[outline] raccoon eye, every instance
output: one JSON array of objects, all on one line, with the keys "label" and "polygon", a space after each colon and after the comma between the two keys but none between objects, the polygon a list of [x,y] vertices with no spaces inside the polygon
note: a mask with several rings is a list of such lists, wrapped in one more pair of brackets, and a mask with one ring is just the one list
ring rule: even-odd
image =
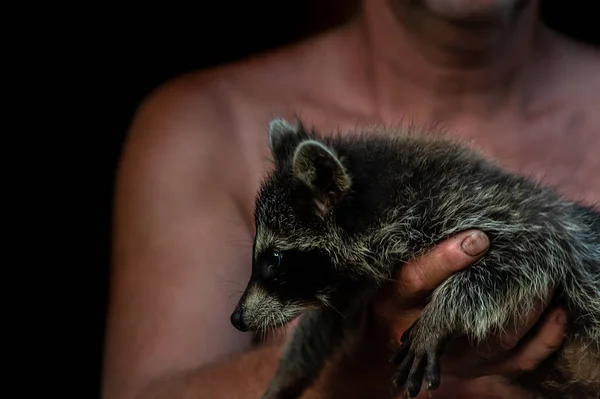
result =
[{"label": "raccoon eye", "polygon": [[271,250],[270,251],[269,257],[270,259],[270,263],[275,266],[280,266],[282,257],[282,255],[280,251],[273,249]]},{"label": "raccoon eye", "polygon": [[279,272],[279,266],[281,265],[282,255],[280,251],[273,249],[269,249],[265,254],[265,262],[263,266],[262,272],[263,274],[263,278],[270,279],[275,279]]}]

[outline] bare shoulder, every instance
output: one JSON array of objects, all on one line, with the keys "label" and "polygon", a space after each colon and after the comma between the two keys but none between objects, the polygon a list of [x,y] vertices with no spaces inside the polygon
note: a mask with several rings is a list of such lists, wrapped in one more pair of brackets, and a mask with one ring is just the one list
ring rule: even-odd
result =
[{"label": "bare shoulder", "polygon": [[[132,120],[125,142],[121,166],[141,162],[145,163],[139,166],[148,169],[150,174],[159,172],[172,157],[179,158],[181,163],[199,162],[204,159],[197,151],[204,148],[207,156],[233,139],[233,135],[229,134],[228,124],[229,104],[208,84],[204,84],[200,79],[194,80],[184,77],[180,77],[158,88],[141,102]],[[195,157],[185,155],[195,153]]]},{"label": "bare shoulder", "polygon": [[553,33],[554,45],[552,50],[554,62],[553,74],[557,85],[556,89],[570,98],[570,101],[574,101],[582,107],[597,109],[600,104],[600,74],[597,73],[600,69],[600,46],[595,46],[591,44],[578,41],[555,32]]},{"label": "bare shoulder", "polygon": [[596,171],[600,168],[600,159],[596,155],[600,150],[600,112],[600,73],[600,47],[581,42],[557,34],[557,44],[555,52],[554,77],[554,86],[552,95],[548,98],[555,98],[554,117],[548,119],[545,130],[555,148],[546,148],[546,154],[556,154],[555,165],[562,165],[557,159],[563,159],[568,166],[557,169],[557,178],[561,176],[561,184],[568,194],[584,202],[597,203],[600,197],[600,179]]},{"label": "bare shoulder", "polygon": [[159,87],[143,99],[136,111],[125,142],[124,153],[121,165],[129,166],[136,163],[149,175],[155,175],[167,168],[183,168],[196,171],[196,179],[201,179],[203,170],[208,172],[205,177],[217,181],[220,186],[228,185],[240,187],[237,183],[243,182],[241,170],[246,170],[244,164],[262,143],[257,143],[271,113],[275,114],[285,101],[283,97],[288,92],[277,88],[279,80],[272,77],[285,75],[286,68],[298,51],[294,49],[286,49],[206,70],[190,72],[177,77]]},{"label": "bare shoulder", "polygon": [[[583,139],[588,142],[590,147],[600,151],[600,113],[600,73],[600,47],[576,41],[569,38],[561,38],[560,46],[557,52],[559,56],[557,64],[557,71],[559,75],[556,82],[560,100],[569,111],[570,116],[569,123],[564,127],[573,132],[579,131]],[[600,166],[598,159],[593,162],[595,167]]]},{"label": "bare shoulder", "polygon": [[337,31],[331,31],[261,54],[228,64],[217,66],[213,68],[184,74],[162,85],[144,100],[137,113],[136,124],[178,124],[177,132],[169,131],[169,135],[179,132],[181,134],[191,133],[204,139],[230,143],[237,140],[240,133],[249,131],[252,129],[239,129],[248,114],[258,111],[273,114],[280,112],[290,104],[297,104],[310,95],[318,85],[314,80],[316,74],[310,72],[317,69],[322,70],[327,61],[328,49],[337,47],[332,42],[336,41],[340,35]]},{"label": "bare shoulder", "polygon": [[[342,43],[346,40],[347,30],[339,28],[303,40],[299,42],[236,62],[182,75],[166,83],[144,100],[137,113],[128,144],[141,149],[140,142],[144,140],[163,156],[173,156],[181,151],[191,155],[179,159],[194,159],[199,163],[208,158],[215,166],[226,162],[229,167],[220,169],[224,173],[234,169],[227,177],[234,187],[249,186],[247,193],[252,191],[259,178],[240,171],[260,173],[264,159],[268,157],[266,128],[270,119],[276,116],[291,118],[300,115],[310,114],[311,121],[325,120],[331,103],[341,108],[338,98],[352,98],[335,93],[335,98],[325,98],[335,91],[324,88],[340,76],[335,68],[329,72],[326,68],[334,68],[338,57],[335,52],[344,47]],[[172,148],[169,154],[165,151],[165,141],[181,148]],[[201,148],[203,152],[193,157],[192,153]]]}]

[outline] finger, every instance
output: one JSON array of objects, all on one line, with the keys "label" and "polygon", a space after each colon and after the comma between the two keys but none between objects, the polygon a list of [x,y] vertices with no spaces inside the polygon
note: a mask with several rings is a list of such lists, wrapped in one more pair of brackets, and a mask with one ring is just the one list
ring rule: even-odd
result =
[{"label": "finger", "polygon": [[468,230],[443,241],[421,257],[408,263],[401,268],[399,279],[396,290],[402,297],[413,299],[421,298],[434,289],[454,273],[465,268],[481,257],[489,247],[489,237],[479,230]]},{"label": "finger", "polygon": [[496,356],[502,355],[516,347],[527,333],[537,324],[547,307],[550,300],[553,296],[555,290],[551,290],[548,296],[543,300],[536,302],[531,310],[527,314],[524,319],[519,319],[518,322],[512,322],[501,334],[497,334],[480,345],[478,349],[479,354],[485,358],[492,358]]},{"label": "finger", "polygon": [[566,331],[567,317],[565,310],[561,308],[556,308],[549,312],[541,319],[539,329],[517,352],[516,354],[501,364],[497,373],[503,375],[512,375],[535,370],[539,365],[553,353],[560,348],[563,342]]}]

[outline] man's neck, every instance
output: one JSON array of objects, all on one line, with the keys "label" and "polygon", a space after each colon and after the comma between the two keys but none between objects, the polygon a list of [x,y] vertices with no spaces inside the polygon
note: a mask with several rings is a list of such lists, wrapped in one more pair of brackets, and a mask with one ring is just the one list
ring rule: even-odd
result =
[{"label": "man's neck", "polygon": [[512,104],[518,103],[525,93],[539,34],[536,2],[532,2],[514,15],[503,18],[464,22],[453,21],[442,18],[425,9],[407,5],[390,6],[388,0],[368,0],[364,9],[363,28],[365,33],[376,100],[381,113],[397,114],[397,110],[415,115],[419,119],[452,120],[455,114],[465,115],[465,111],[477,118],[496,116]]}]

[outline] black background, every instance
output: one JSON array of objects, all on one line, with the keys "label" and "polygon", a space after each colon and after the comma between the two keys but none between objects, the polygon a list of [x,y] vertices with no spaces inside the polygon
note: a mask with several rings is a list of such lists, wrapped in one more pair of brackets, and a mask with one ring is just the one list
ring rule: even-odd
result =
[{"label": "black background", "polygon": [[[100,377],[108,279],[109,275],[111,212],[115,169],[127,128],[139,102],[160,84],[182,73],[226,63],[294,41],[344,20],[352,10],[353,1],[318,0],[288,1],[221,2],[212,4],[195,3],[185,6],[158,3],[154,8],[145,5],[134,8],[133,3],[120,7],[114,6],[99,10],[96,21],[86,28],[92,31],[85,45],[91,57],[87,76],[79,77],[81,84],[88,88],[85,95],[77,101],[88,101],[102,111],[85,114],[101,129],[89,138],[96,156],[95,161],[102,171],[102,177],[94,182],[94,204],[91,211],[99,220],[92,224],[95,237],[99,231],[101,236],[94,240],[91,257],[95,260],[92,274],[94,302],[93,313],[93,385],[89,386],[91,395],[84,394],[80,397],[98,397]],[[594,1],[545,1],[542,8],[544,18],[554,28],[583,41],[596,42],[597,38]]]}]

